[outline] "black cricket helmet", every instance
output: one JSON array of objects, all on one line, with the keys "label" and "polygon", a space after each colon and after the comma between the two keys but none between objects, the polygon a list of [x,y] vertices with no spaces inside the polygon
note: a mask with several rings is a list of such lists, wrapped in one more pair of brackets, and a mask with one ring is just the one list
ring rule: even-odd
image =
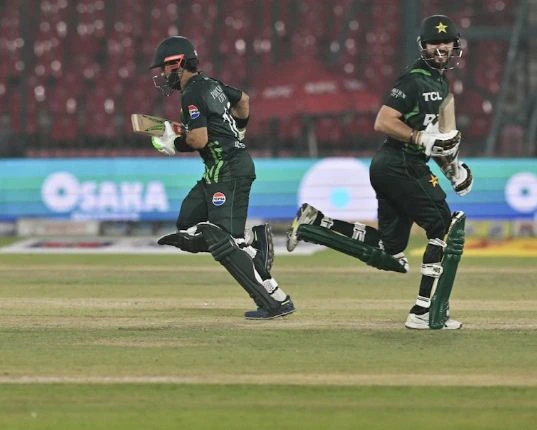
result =
[{"label": "black cricket helmet", "polygon": [[181,90],[180,85],[181,77],[184,69],[191,71],[196,71],[198,64],[198,58],[196,50],[190,40],[182,36],[172,36],[162,41],[157,48],[153,62],[149,69],[160,68],[162,73],[153,77],[154,85],[162,91],[164,95],[168,96],[175,90]]},{"label": "black cricket helmet", "polygon": [[[460,34],[456,26],[448,16],[444,15],[433,15],[424,19],[422,22],[418,39],[417,38],[421,57],[432,67],[439,69],[451,69],[457,66],[462,55],[462,50],[460,38]],[[434,56],[431,57],[425,48],[427,43],[438,44],[444,42],[453,42],[453,49],[447,62],[441,65],[435,61]],[[443,54],[438,50],[437,51],[438,56]]]}]

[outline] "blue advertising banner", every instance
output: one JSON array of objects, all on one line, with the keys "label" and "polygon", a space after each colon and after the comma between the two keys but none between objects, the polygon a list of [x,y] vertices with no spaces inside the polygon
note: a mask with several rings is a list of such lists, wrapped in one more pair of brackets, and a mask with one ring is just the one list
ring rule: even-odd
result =
[{"label": "blue advertising banner", "polygon": [[[12,220],[29,217],[71,219],[175,221],[182,199],[203,173],[203,166],[198,158],[169,158],[43,159],[0,159],[0,220]],[[257,179],[253,187],[249,216],[269,220],[289,220],[294,216],[297,206],[302,202],[308,202],[322,209],[326,214],[336,218],[351,220],[371,221],[376,219],[376,198],[369,184],[368,169],[370,158],[325,158],[321,159],[256,159]],[[463,210],[472,219],[537,219],[537,159],[467,159],[475,178],[473,191],[465,197],[457,196],[434,163],[429,163],[447,194],[451,210]]]}]

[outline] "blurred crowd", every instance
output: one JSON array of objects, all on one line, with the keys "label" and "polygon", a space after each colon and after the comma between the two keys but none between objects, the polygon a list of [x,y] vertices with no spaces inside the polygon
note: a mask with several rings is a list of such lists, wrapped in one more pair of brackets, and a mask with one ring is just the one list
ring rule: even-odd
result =
[{"label": "blurred crowd", "polygon": [[[515,23],[518,4],[516,0],[462,0],[456,1],[422,0],[179,0],[12,0],[0,3],[0,49],[3,60],[0,64],[0,142],[2,156],[130,156],[154,154],[147,138],[132,134],[129,116],[136,111],[174,119],[178,118],[179,100],[177,96],[165,98],[153,87],[149,65],[159,42],[170,35],[188,36],[197,47],[202,70],[248,92],[252,98],[252,118],[248,130],[248,141],[253,154],[259,156],[370,155],[383,138],[373,132],[373,121],[382,99],[401,69],[419,55],[415,37],[422,17],[437,13],[449,14],[459,26],[464,42],[465,53],[460,67],[451,73],[452,89],[456,96],[459,127],[462,131],[467,155],[483,155],[494,116],[495,105],[500,94],[510,46],[510,31]],[[522,126],[513,122],[502,127],[493,155],[524,155],[524,139]],[[296,86],[305,89],[305,100],[278,101],[278,92]]]}]

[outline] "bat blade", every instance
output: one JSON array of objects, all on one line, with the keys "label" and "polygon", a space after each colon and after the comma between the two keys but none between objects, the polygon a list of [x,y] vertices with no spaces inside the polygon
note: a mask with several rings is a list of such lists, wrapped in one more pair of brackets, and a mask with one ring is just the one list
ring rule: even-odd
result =
[{"label": "bat blade", "polygon": [[[448,94],[439,107],[438,120],[439,131],[442,133],[446,133],[456,129],[455,103],[453,93],[448,93]],[[458,151],[455,155],[435,157],[434,159],[446,177],[449,179],[457,176],[459,170]]]},{"label": "bat blade", "polygon": [[170,122],[175,133],[179,135],[183,133],[182,132],[181,123],[174,121],[168,120],[160,117],[139,113],[135,113],[131,115],[131,120],[133,132],[146,135],[159,137],[163,135],[165,129],[164,122],[169,121]]},{"label": "bat blade", "polygon": [[452,93],[448,93],[446,97],[442,102],[439,108],[438,116],[439,124],[439,130],[442,134],[456,129],[455,104],[454,97]]}]

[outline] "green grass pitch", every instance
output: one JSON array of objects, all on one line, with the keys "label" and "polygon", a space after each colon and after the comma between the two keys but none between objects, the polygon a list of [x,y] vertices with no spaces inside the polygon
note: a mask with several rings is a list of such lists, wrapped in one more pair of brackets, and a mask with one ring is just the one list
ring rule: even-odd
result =
[{"label": "green grass pitch", "polygon": [[245,293],[210,256],[138,255],[0,255],[0,429],[212,429],[499,429],[537,429],[537,266],[534,258],[491,258],[463,257],[451,300],[452,315],[466,324],[461,331],[410,331],[402,325],[415,298],[419,277],[419,258],[411,257],[411,273],[404,275],[378,271],[344,255],[327,250],[311,256],[277,255],[273,274],[295,301],[297,313],[274,321],[245,321],[241,315],[253,305]]}]

